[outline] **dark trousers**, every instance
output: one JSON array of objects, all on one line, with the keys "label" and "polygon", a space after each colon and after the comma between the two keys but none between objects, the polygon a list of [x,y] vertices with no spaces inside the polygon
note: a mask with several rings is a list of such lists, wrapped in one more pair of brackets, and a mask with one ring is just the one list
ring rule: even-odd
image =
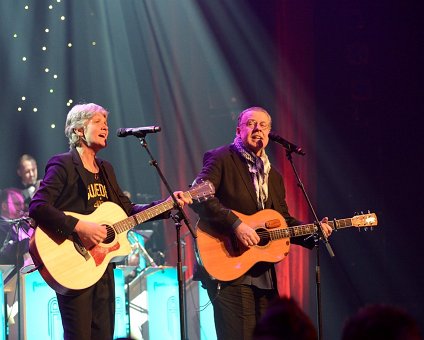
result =
[{"label": "dark trousers", "polygon": [[233,285],[212,283],[207,285],[207,289],[209,297],[212,302],[214,309],[215,326],[218,340],[248,340],[252,339],[253,331],[257,322],[265,312],[270,301],[278,296],[278,292],[274,289],[259,289],[253,286],[245,285]]},{"label": "dark trousers", "polygon": [[109,265],[107,269],[101,278],[96,284],[74,295],[68,296],[57,294],[57,297],[64,330],[64,340],[90,340],[99,339],[106,340],[113,339],[115,306],[114,278],[113,273],[113,266]]}]

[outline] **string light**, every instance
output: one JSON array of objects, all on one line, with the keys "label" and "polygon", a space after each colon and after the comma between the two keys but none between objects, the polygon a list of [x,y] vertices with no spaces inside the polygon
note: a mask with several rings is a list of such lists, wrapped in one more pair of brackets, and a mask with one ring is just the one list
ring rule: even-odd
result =
[{"label": "string light", "polygon": [[[57,29],[57,25],[66,24],[67,19],[66,12],[60,13],[59,15],[55,14],[59,10],[66,9],[60,7],[62,2],[61,0],[53,0],[48,2],[43,10],[49,15],[44,17],[46,21],[37,23],[38,31],[38,36],[33,36],[35,32],[31,32],[29,37],[25,37],[28,25],[24,25],[24,30],[18,30],[10,32],[14,40],[14,44],[17,44],[16,48],[21,49],[20,61],[29,64],[25,67],[31,67],[34,72],[41,70],[45,78],[36,83],[41,85],[45,84],[46,87],[42,90],[52,96],[59,94],[58,87],[62,85],[61,82],[56,82],[54,86],[52,82],[60,79],[60,77],[64,78],[61,72],[55,70],[61,70],[62,66],[57,62],[61,63],[63,59],[56,55],[56,51],[64,52],[55,45],[50,44],[59,42],[65,36],[61,36],[64,29]],[[29,103],[25,105],[20,104],[16,105],[17,111],[22,112],[29,110],[32,112],[38,112],[39,103],[35,103],[30,92],[25,96],[21,96],[21,102]],[[27,1],[27,3],[22,3],[21,12],[25,11],[28,13],[35,11],[35,7],[29,4],[33,2]],[[75,41],[62,41],[63,47],[68,48],[73,48]],[[94,48],[97,44],[96,39],[84,40]],[[71,107],[73,100],[68,98],[66,105]],[[32,91],[39,85],[27,87]],[[40,35],[49,34],[48,40]],[[33,45],[38,41],[42,42],[38,45]],[[53,122],[51,128],[57,127]],[[51,21],[56,26],[50,26]],[[29,73],[32,69],[26,69]],[[43,16],[36,16],[39,18],[43,18]],[[60,19],[58,24],[57,18]]]}]

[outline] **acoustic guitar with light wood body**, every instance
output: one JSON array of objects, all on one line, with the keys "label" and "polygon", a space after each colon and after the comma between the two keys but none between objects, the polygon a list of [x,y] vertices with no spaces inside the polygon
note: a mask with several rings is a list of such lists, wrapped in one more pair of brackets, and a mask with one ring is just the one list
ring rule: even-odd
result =
[{"label": "acoustic guitar with light wood body", "polygon": [[[127,238],[127,234],[130,229],[159,215],[173,208],[174,204],[172,200],[168,200],[128,217],[123,209],[118,205],[112,202],[106,202],[100,205],[93,213],[86,215],[69,212],[64,212],[79,219],[105,225],[107,230],[107,237],[103,242],[87,250],[82,244],[75,232],[68,237],[62,237],[41,226],[37,227],[30,241],[30,252],[34,262],[41,275],[50,287],[60,294],[68,295],[91,286],[99,280],[105,271],[109,262],[115,262],[123,260],[131,251],[131,246]],[[213,184],[207,180],[194,186],[183,195],[194,200],[208,199],[215,191]]]},{"label": "acoustic guitar with light wood body", "polygon": [[[197,246],[199,261],[211,277],[221,281],[231,281],[240,277],[258,262],[263,262],[276,263],[284,259],[289,254],[290,238],[300,236],[314,234],[319,228],[314,224],[310,224],[288,227],[286,222],[283,216],[275,210],[266,209],[249,216],[233,211],[241,220],[255,230],[261,239],[257,245],[249,247],[244,246],[237,238],[234,234],[230,235],[223,235],[216,232],[213,227],[200,219],[197,224]],[[377,225],[377,217],[373,212],[368,214],[358,215],[351,218],[329,221],[328,224],[335,230],[351,227],[373,227]]]}]

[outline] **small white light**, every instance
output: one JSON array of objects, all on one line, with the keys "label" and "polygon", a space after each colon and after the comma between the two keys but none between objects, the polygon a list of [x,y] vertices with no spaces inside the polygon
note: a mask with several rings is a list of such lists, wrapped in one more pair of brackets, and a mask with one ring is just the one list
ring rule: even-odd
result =
[{"label": "small white light", "polygon": [[24,97],[23,95],[21,99],[23,100],[21,101],[23,101],[27,100],[26,99],[25,95]]},{"label": "small white light", "polygon": [[19,107],[16,109],[20,112],[23,110],[21,109],[23,108]]},{"label": "small white light", "polygon": [[24,8],[26,9],[24,10],[28,10],[29,8],[29,6],[27,4]]},{"label": "small white light", "polygon": [[53,77],[55,79],[59,78],[58,77],[56,73]]},{"label": "small white light", "polygon": [[95,40],[94,42],[93,40],[92,45],[95,46],[96,44]]},{"label": "small white light", "polygon": [[46,51],[47,49],[46,45],[45,47],[44,45],[42,48],[43,51]]},{"label": "small white light", "polygon": [[45,31],[47,33],[49,33],[49,28],[46,28]]},{"label": "small white light", "polygon": [[37,112],[38,110],[38,108],[34,107],[33,110],[33,112]]},{"label": "small white light", "polygon": [[14,38],[17,38],[18,36],[15,32],[13,35]]},{"label": "small white light", "polygon": [[67,47],[68,45],[68,47],[72,47],[72,43],[68,43]]},{"label": "small white light", "polygon": [[66,105],[69,107],[71,104],[68,102]]},{"label": "small white light", "polygon": [[23,62],[24,61],[27,61],[27,58],[26,57],[22,57]]},{"label": "small white light", "polygon": [[73,100],[71,99],[70,98],[68,102],[70,103],[73,103]]},{"label": "small white light", "polygon": [[65,20],[65,16],[61,16],[60,18],[63,22]]},{"label": "small white light", "polygon": [[54,8],[53,7],[52,5],[48,5],[50,6],[48,7],[50,10]]},{"label": "small white light", "polygon": [[52,93],[54,92],[54,89],[50,89],[49,92]]},{"label": "small white light", "polygon": [[53,129],[57,126],[53,123],[51,125],[52,130]]},{"label": "small white light", "polygon": [[45,72],[48,73],[49,71],[49,69],[47,68],[45,68]]}]

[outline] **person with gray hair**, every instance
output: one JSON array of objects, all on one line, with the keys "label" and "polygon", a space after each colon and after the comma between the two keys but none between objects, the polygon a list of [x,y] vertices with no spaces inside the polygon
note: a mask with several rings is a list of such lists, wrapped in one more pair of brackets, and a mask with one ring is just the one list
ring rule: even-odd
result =
[{"label": "person with gray hair", "polygon": [[[248,249],[259,244],[260,237],[253,227],[237,214],[254,215],[265,209],[273,209],[283,216],[288,226],[300,225],[302,223],[290,215],[285,197],[285,189],[282,176],[271,164],[266,152],[272,123],[270,114],[263,107],[250,107],[240,113],[233,143],[207,151],[203,159],[203,167],[194,182],[208,180],[215,186],[216,196],[192,206],[200,218],[200,222],[210,227],[209,231],[217,240],[221,237],[240,249]],[[273,263],[265,262],[258,262],[249,269],[230,280],[219,280],[208,274],[200,262],[195,272],[195,278],[201,280],[208,293],[214,309],[215,326],[218,339],[223,340],[237,339],[244,340],[252,339],[253,331],[257,322],[263,315],[270,301],[278,295],[275,269]],[[311,248],[315,245],[312,237],[305,241],[304,237],[293,237],[290,242]],[[327,223],[328,219],[324,218],[322,225],[327,236],[331,235],[331,228]],[[219,263],[223,268],[225,263]]]},{"label": "person with gray hair", "polygon": [[[73,216],[64,212],[75,212],[78,216],[91,214],[104,202],[109,201],[119,205],[129,216],[144,210],[163,201],[157,201],[145,205],[132,203],[119,187],[112,164],[97,157],[97,153],[107,146],[108,131],[108,111],[97,104],[90,103],[75,105],[68,113],[65,125],[65,134],[69,141],[70,148],[69,152],[53,156],[47,163],[44,177],[29,206],[30,217],[49,233],[58,237],[69,237],[74,234],[88,250],[103,242],[107,237],[107,229],[105,225]],[[107,268],[99,280],[88,288],[79,290],[70,295],[64,295],[57,292],[57,298],[62,319],[65,339],[85,340],[94,339],[112,339],[114,331],[115,296],[114,287],[113,264],[108,264]],[[179,204],[191,203],[191,199],[186,198],[183,192],[177,191],[175,195]],[[169,217],[169,211],[159,215],[160,219]]]}]

